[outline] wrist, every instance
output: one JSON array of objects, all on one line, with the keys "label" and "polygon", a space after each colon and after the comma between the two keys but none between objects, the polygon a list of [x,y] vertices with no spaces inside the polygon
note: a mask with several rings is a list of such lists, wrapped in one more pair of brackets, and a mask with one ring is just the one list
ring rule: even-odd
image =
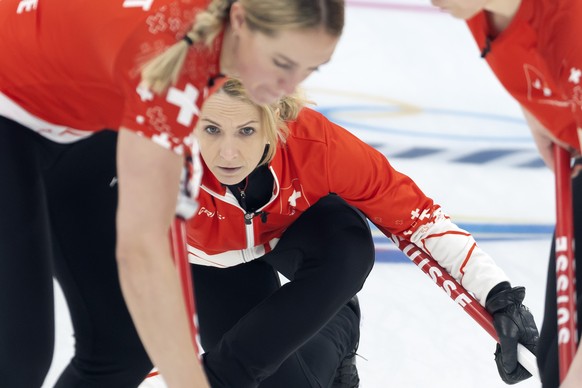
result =
[{"label": "wrist", "polygon": [[511,285],[508,281],[504,281],[499,283],[491,289],[487,295],[486,299],[486,303],[490,301],[494,296],[504,291],[511,289]]}]

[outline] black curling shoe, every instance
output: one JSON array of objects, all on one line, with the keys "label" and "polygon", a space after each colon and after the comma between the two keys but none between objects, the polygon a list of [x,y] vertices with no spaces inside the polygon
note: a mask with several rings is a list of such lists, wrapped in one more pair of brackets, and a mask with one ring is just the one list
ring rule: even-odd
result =
[{"label": "black curling shoe", "polygon": [[347,354],[338,367],[331,388],[358,388],[360,381],[356,364],[356,353],[359,343],[359,324],[361,316],[360,308],[358,299],[356,294],[347,304],[353,311],[357,318],[358,326],[355,331],[355,337],[354,342],[355,344],[352,351]]}]

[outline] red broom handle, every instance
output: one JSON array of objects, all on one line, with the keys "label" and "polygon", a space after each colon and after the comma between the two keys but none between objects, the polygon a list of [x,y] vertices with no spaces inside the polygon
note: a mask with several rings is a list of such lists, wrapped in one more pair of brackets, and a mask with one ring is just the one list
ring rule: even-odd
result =
[{"label": "red broom handle", "polygon": [[171,227],[170,234],[172,250],[175,265],[179,275],[183,295],[187,311],[192,339],[195,347],[199,353],[196,338],[197,340],[196,314],[194,298],[193,285],[189,263],[187,255],[186,234],[186,222],[182,217],[176,216]]},{"label": "red broom handle", "polygon": [[575,277],[574,234],[571,177],[571,153],[558,145],[554,145],[554,160],[556,195],[556,225],[555,240],[557,313],[558,345],[560,383],[564,380],[569,369],[577,349],[577,336],[576,319],[577,315],[576,302]]},{"label": "red broom handle", "polygon": [[[448,294],[451,299],[464,309],[495,341],[499,342],[491,314],[433,258],[413,243],[392,235],[391,239],[402,252],[438,285],[444,291]],[[518,343],[518,361],[535,377],[539,380],[539,374],[535,355],[522,345]]]},{"label": "red broom handle", "polygon": [[[193,283],[191,275],[190,267],[187,255],[186,234],[186,221],[181,216],[176,216],[171,226],[170,233],[170,237],[173,260],[179,276],[182,292],[186,307],[192,339],[198,356],[200,352],[197,342],[197,335],[198,335],[196,323],[197,321],[193,289]],[[146,378],[151,378],[159,375],[159,371],[155,370],[148,374]]]}]

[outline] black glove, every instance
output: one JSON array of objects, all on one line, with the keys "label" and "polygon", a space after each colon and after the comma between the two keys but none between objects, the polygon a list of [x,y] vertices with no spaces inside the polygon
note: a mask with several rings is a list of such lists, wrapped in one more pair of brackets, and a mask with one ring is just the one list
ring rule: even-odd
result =
[{"label": "black glove", "polygon": [[534,354],[539,336],[538,331],[533,317],[529,310],[522,303],[525,296],[525,287],[517,287],[511,288],[507,282],[498,285],[488,295],[485,308],[493,315],[494,325],[500,341],[496,348],[495,359],[498,371],[503,381],[508,384],[515,384],[532,376],[517,360],[517,343],[519,342]]}]

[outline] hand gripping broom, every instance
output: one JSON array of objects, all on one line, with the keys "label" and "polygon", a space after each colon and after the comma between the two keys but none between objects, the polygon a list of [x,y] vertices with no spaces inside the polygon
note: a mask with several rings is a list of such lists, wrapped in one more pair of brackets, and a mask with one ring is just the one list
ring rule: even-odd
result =
[{"label": "hand gripping broom", "polygon": [[[402,252],[427,275],[460,306],[494,339],[498,342],[498,337],[493,323],[493,319],[490,313],[444,269],[440,265],[437,261],[413,243],[392,235],[391,239]],[[539,380],[539,375],[535,355],[522,345],[518,343],[518,361],[523,366],[535,377]]]}]

